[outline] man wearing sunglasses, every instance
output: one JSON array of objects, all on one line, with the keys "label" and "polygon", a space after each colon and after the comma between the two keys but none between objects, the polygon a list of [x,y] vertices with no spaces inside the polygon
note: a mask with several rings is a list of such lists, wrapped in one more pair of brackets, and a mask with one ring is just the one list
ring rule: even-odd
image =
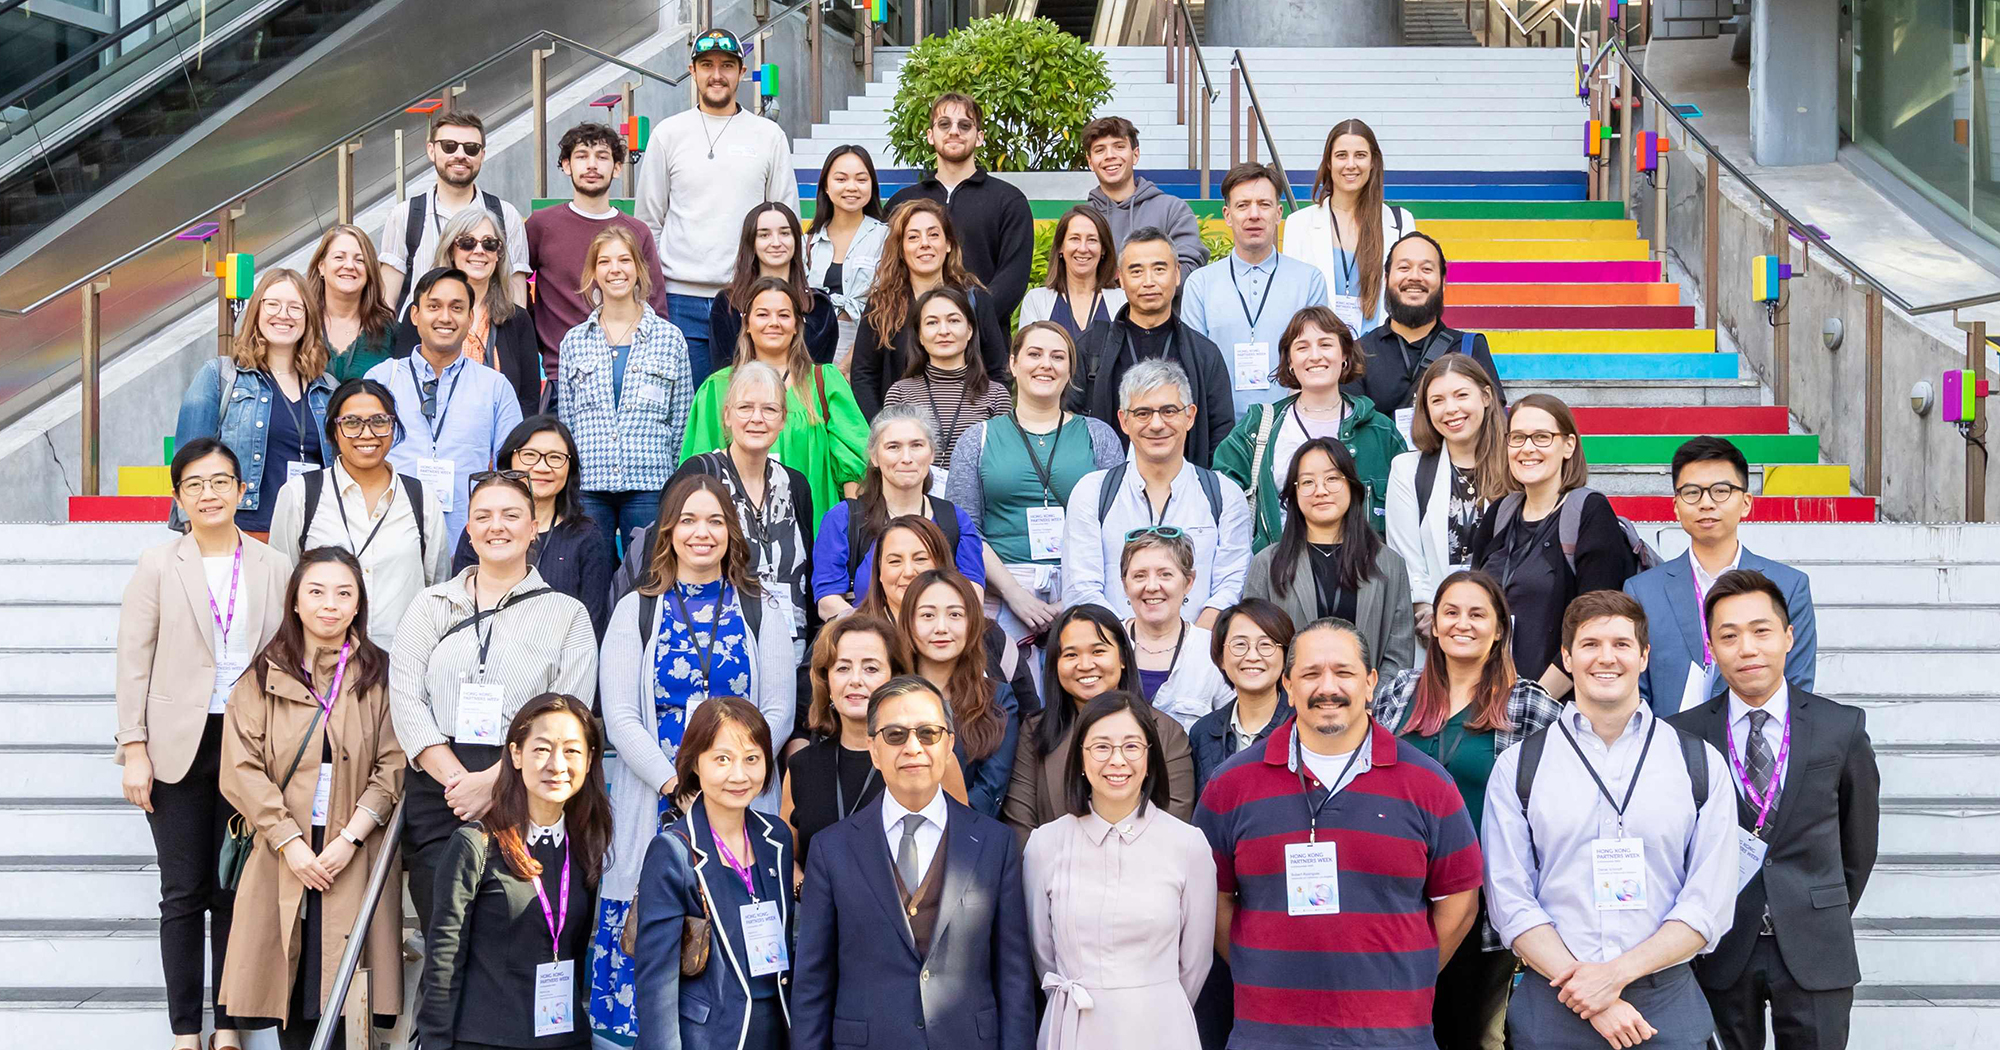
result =
[{"label": "man wearing sunglasses", "polygon": [[479,190],[476,184],[486,158],[483,121],[474,113],[442,112],[433,122],[426,152],[435,169],[436,186],[394,206],[377,241],[384,297],[401,319],[410,302],[404,295],[412,269],[411,260],[418,260],[415,273],[429,268],[422,263],[436,258],[439,237],[446,223],[463,209],[476,204],[490,212],[506,239],[507,257],[514,262],[512,274],[493,276],[497,288],[503,275],[510,299],[517,304],[526,304],[529,255],[523,220],[514,206],[493,194]]},{"label": "man wearing sunglasses", "polygon": [[867,712],[870,758],[886,789],[878,798],[814,838],[802,886],[790,1016],[792,1050],[831,1050],[836,1044],[877,1050],[991,1048],[1029,1050],[1037,1034],[1021,860],[1008,827],[950,798],[940,788],[953,748],[952,717],[935,687],[918,676],[895,677],[871,694]]},{"label": "man wearing sunglasses", "polygon": [[727,30],[709,29],[694,40],[689,71],[697,93],[697,105],[658,122],[639,170],[634,214],[653,232],[665,278],[666,316],[686,340],[692,381],[698,386],[711,372],[732,362],[734,346],[710,347],[709,320],[714,298],[733,278],[741,220],[752,207],[768,201],[783,202],[795,215],[799,210],[798,185],[787,135],[776,122],[746,110],[736,99],[745,61],[741,42]]},{"label": "man wearing sunglasses", "polygon": [[1667,715],[1701,706],[1725,688],[1716,671],[1703,614],[1704,596],[1719,576],[1732,569],[1755,570],[1783,590],[1796,641],[1785,661],[1784,677],[1798,690],[1813,690],[1816,658],[1816,627],[1809,580],[1804,572],[1747,551],[1738,539],[1739,524],[1751,511],[1747,457],[1732,443],[1720,437],[1697,436],[1682,444],[1670,461],[1676,517],[1691,541],[1688,553],[1627,579],[1623,589],[1642,604],[1649,621],[1663,626],[1654,632],[1651,659],[1639,678],[1640,693],[1658,714]]},{"label": "man wearing sunglasses", "polygon": [[999,318],[1011,318],[1025,295],[1034,251],[1034,216],[1024,192],[1010,183],[993,177],[977,163],[976,154],[983,141],[983,112],[975,100],[963,94],[945,93],[933,101],[926,138],[936,154],[936,169],[918,182],[895,193],[884,208],[887,215],[909,200],[926,199],[945,205],[951,216],[966,268],[987,287]]}]

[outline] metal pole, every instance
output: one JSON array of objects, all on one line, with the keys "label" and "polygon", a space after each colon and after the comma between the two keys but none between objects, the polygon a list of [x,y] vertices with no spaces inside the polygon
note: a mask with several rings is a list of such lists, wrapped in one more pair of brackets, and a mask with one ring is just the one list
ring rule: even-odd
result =
[{"label": "metal pole", "polygon": [[[1792,294],[1789,286],[1775,307],[1773,329],[1772,382],[1776,404],[1790,406],[1790,386],[1789,300]],[[1789,224],[1781,217],[1774,217],[1771,228],[1772,252],[1781,267],[1789,262]]]},{"label": "metal pole", "polygon": [[405,166],[406,162],[404,136],[404,131],[401,127],[394,129],[394,160],[395,170],[393,179],[395,188],[395,197],[399,204],[407,199],[407,187],[405,177]]},{"label": "metal pole", "polygon": [[1256,111],[1256,107],[1253,102],[1247,109],[1246,145],[1248,162],[1254,164],[1258,162],[1258,138],[1257,131],[1259,124],[1259,117]]},{"label": "metal pole", "polygon": [[[1966,520],[1970,522],[1985,522],[1986,475],[1988,455],[1984,443],[1987,427],[1986,398],[1974,397],[1973,402],[1973,416],[1966,434]],[[1971,323],[1967,329],[1966,366],[1974,382],[1985,377],[1986,322]]]},{"label": "metal pole", "polygon": [[79,419],[81,440],[80,472],[82,495],[95,496],[100,494],[100,432],[101,295],[111,284],[107,276],[85,284],[80,290],[81,318],[80,329],[81,345],[81,402]]},{"label": "metal pole", "polygon": [[863,45],[863,84],[873,83],[875,74],[875,65],[874,54],[876,27],[866,7],[857,5],[857,16],[860,20]]},{"label": "metal pole", "polygon": [[544,49],[537,47],[530,50],[530,74],[533,105],[533,126],[535,159],[534,196],[540,198],[548,197],[549,148],[547,132],[547,96],[546,59],[554,55],[554,48]]},{"label": "metal pole", "polygon": [[1883,302],[1880,290],[1871,286],[1865,292],[1865,348],[1863,493],[1878,498],[1881,494],[1883,399],[1883,355],[1882,350]]},{"label": "metal pole", "polygon": [[925,31],[925,17],[928,0],[915,0],[911,6],[914,11],[910,43],[912,47],[923,39]]},{"label": "metal pole", "polygon": [[221,273],[221,263],[224,257],[234,251],[234,220],[243,214],[243,208],[237,204],[225,205],[218,214],[218,229],[213,239],[215,244],[217,311],[217,356],[228,356],[233,341],[234,317],[226,291],[226,283]]},{"label": "metal pole", "polygon": [[1232,65],[1229,76],[1229,124],[1228,128],[1229,140],[1230,164],[1232,168],[1238,164],[1241,157],[1241,144],[1239,136],[1239,120],[1242,111],[1240,98],[1241,82],[1240,70]]},{"label": "metal pole", "polygon": [[336,210],[337,222],[341,224],[351,224],[354,216],[354,154],[360,146],[359,142],[342,143],[334,152],[336,164]]},{"label": "metal pole", "polygon": [[[635,93],[639,85],[633,81],[625,81],[622,85],[622,105],[625,115],[629,118],[636,118]],[[625,196],[629,198],[636,196],[636,163],[627,163],[625,173]]]},{"label": "metal pole", "polygon": [[1631,182],[1634,178],[1633,135],[1633,82],[1629,64],[1621,53],[1619,61],[1619,93],[1618,97],[1619,113],[1618,184],[1621,202],[1628,208],[1634,208]]},{"label": "metal pole", "polygon": [[[381,899],[397,849],[397,845],[405,819],[405,800],[399,801],[383,834],[382,847],[375,860],[356,925],[350,933],[334,978],[327,1003],[344,1003],[358,964],[362,950],[367,941],[366,930]],[[330,1050],[333,1028],[340,1018],[340,1011],[324,1009],[311,1042],[311,1050]],[[393,906],[400,907],[400,890]]]},{"label": "metal pole", "polygon": [[1212,134],[1211,130],[1212,110],[1212,100],[1205,84],[1199,94],[1200,118],[1200,155],[1201,197],[1205,200],[1211,197],[1212,153]]},{"label": "metal pole", "polygon": [[808,27],[807,38],[808,60],[808,103],[811,112],[807,124],[820,122],[826,114],[822,111],[823,91],[821,60],[824,31],[824,22],[821,5],[816,0],[808,7]]},{"label": "metal pole", "polygon": [[[1172,41],[1169,48],[1170,60],[1174,67],[1174,73],[1168,80],[1180,87],[1188,75],[1182,45],[1183,26],[1179,18],[1169,17],[1169,33]],[[1176,124],[1187,122],[1187,99],[1185,90],[1176,90]]]},{"label": "metal pole", "polygon": [[1720,173],[1717,157],[1711,153],[1706,156],[1706,178],[1704,190],[1704,268],[1702,277],[1704,305],[1704,328],[1714,330],[1718,322]]},{"label": "metal pole", "polygon": [[1202,87],[1199,83],[1193,50],[1193,35],[1191,25],[1185,25],[1183,36],[1183,47],[1185,76],[1184,93],[1186,99],[1188,119],[1188,166],[1191,170],[1197,166],[1196,154],[1198,131],[1198,122],[1195,111],[1201,97]]}]

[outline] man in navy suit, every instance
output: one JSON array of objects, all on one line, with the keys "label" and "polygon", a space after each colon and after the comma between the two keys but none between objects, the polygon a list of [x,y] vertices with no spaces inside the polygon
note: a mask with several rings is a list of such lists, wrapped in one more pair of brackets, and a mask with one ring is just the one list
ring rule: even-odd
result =
[{"label": "man in navy suit", "polygon": [[830,1050],[835,1046],[895,1050],[1029,1050],[1037,1036],[1027,916],[1016,837],[1006,826],[949,798],[940,788],[952,751],[953,732],[948,708],[932,684],[914,675],[888,681],[869,698],[870,756],[886,787],[882,797],[813,838],[799,909],[791,1050]]},{"label": "man in navy suit", "polygon": [[1721,437],[1699,436],[1686,441],[1671,458],[1675,513],[1691,541],[1688,553],[1628,579],[1623,590],[1639,601],[1654,629],[1651,657],[1639,680],[1641,694],[1659,715],[1669,715],[1704,703],[1719,687],[1702,613],[1703,597],[1719,576],[1733,568],[1761,572],[1784,593],[1795,639],[1783,675],[1795,687],[1808,691],[1814,686],[1816,627],[1808,576],[1798,570],[1752,553],[1740,544],[1737,529],[1752,507],[1747,460],[1738,448]]},{"label": "man in navy suit", "polygon": [[1726,684],[1719,695],[1668,720],[1726,754],[1738,799],[1739,891],[1732,925],[1711,953],[1694,959],[1694,973],[1708,1000],[1723,1050],[1763,1050],[1767,1007],[1779,1050],[1841,1050],[1847,1043],[1854,988],[1861,976],[1851,920],[1878,854],[1879,774],[1861,709],[1827,700],[1786,682],[1781,672],[1794,637],[1781,588],[1757,572],[1739,570],[1723,573],[1706,594],[1705,620],[1720,676]]}]

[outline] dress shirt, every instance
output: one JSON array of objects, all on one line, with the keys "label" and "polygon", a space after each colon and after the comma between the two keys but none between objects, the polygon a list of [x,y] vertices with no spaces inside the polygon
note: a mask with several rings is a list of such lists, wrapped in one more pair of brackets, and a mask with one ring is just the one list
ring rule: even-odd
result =
[{"label": "dress shirt", "polygon": [[1149,525],[1170,525],[1184,529],[1194,549],[1196,571],[1186,599],[1186,616],[1193,621],[1206,608],[1224,609],[1240,600],[1250,559],[1251,513],[1243,491],[1227,477],[1217,476],[1221,508],[1220,522],[1212,513],[1193,464],[1185,461],[1171,484],[1164,514],[1156,518],[1137,462],[1131,464],[1105,518],[1099,524],[1098,501],[1106,470],[1086,474],[1072,491],[1066,512],[1062,567],[1063,605],[1093,602],[1109,608],[1122,620],[1134,615],[1122,585],[1107,586],[1107,566],[1116,570],[1128,531]]},{"label": "dress shirt", "polygon": [[[922,878],[928,873],[944,834],[947,812],[944,792],[941,788],[935,791],[930,801],[921,810],[913,811],[925,819],[916,832],[917,866]],[[881,812],[889,856],[893,859],[898,855],[903,833],[902,820],[913,812],[905,808],[890,792],[884,791],[881,796],[882,802]],[[914,894],[918,887],[909,886],[904,888]]]},{"label": "dress shirt", "polygon": [[1549,729],[1526,816],[1515,788],[1522,747],[1511,748],[1498,758],[1488,782],[1482,832],[1486,861],[1489,916],[1503,944],[1511,946],[1525,931],[1552,924],[1571,953],[1581,961],[1606,963],[1651,937],[1668,920],[1680,920],[1705,938],[1702,954],[1713,950],[1733,921],[1737,891],[1736,800],[1728,788],[1727,760],[1709,747],[1707,803],[1696,813],[1686,767],[1672,725],[1661,725],[1641,766],[1641,748],[1655,719],[1649,706],[1641,702],[1622,734],[1607,747],[1574,703],[1566,704],[1555,726],[1566,726],[1610,792],[1622,801],[1637,768],[1642,780],[1624,815],[1624,835],[1643,840],[1647,906],[1632,910],[1596,910],[1592,892],[1592,840],[1619,836],[1619,818],[1558,728]]},{"label": "dress shirt", "polygon": [[[1236,415],[1240,420],[1251,404],[1270,402],[1287,393],[1270,378],[1280,362],[1280,338],[1295,313],[1306,306],[1329,303],[1324,275],[1317,268],[1284,256],[1273,248],[1265,259],[1253,265],[1234,252],[1191,273],[1182,292],[1181,318],[1216,344],[1229,368]],[[1265,363],[1262,388],[1245,389],[1235,351],[1238,343],[1265,343]]]},{"label": "dress shirt", "polygon": [[531,848],[541,841],[545,839],[554,847],[559,848],[563,846],[566,835],[566,813],[552,825],[545,827],[535,823],[530,819],[524,845]]},{"label": "dress shirt", "polygon": [[[430,492],[445,510],[445,535],[433,539],[433,547],[452,548],[467,519],[468,481],[472,473],[491,469],[505,436],[522,421],[518,396],[506,378],[497,370],[459,357],[446,366],[441,376],[418,349],[403,358],[384,361],[370,369],[366,377],[385,384],[395,401],[394,410],[406,434],[390,449],[389,460],[398,473],[418,476],[419,459],[447,459],[453,463],[454,489],[449,493]],[[422,409],[422,383],[437,379],[436,420],[426,419]]]},{"label": "dress shirt", "polygon": [[[331,492],[323,490],[312,520],[307,524],[303,550],[332,545],[357,554],[369,603],[368,631],[371,641],[389,650],[401,620],[417,593],[450,575],[451,545],[444,534],[443,513],[428,492],[423,510],[411,507],[403,482],[396,477],[372,507],[358,484],[337,458],[332,470]],[[299,531],[304,513],[304,485],[295,478],[280,491],[272,522],[269,544],[295,565],[300,557]],[[420,544],[416,513],[424,514],[427,538]]]},{"label": "dress shirt", "polygon": [[[1775,761],[1779,754],[1789,713],[1789,684],[1781,678],[1777,691],[1759,708],[1753,708],[1732,689],[1728,699],[1729,729],[1736,753],[1747,777],[1749,769],[1749,742],[1750,712],[1762,709],[1770,715],[1763,728],[1763,733]],[[1773,780],[1783,792],[1789,761],[1776,764]],[[1740,794],[1743,790],[1743,784],[1732,768],[1729,776]]]}]

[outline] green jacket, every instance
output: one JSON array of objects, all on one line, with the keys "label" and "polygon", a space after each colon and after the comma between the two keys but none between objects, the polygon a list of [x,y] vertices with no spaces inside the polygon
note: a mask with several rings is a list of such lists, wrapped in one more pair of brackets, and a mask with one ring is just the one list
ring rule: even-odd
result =
[{"label": "green jacket", "polygon": [[[1299,395],[1293,394],[1269,405],[1252,405],[1214,454],[1214,469],[1253,494],[1253,553],[1277,542],[1284,518],[1276,485],[1272,480],[1272,464],[1277,436]],[[1342,394],[1348,408],[1337,435],[1353,455],[1365,489],[1369,523],[1379,533],[1385,529],[1385,497],[1391,459],[1408,449],[1390,417],[1378,413],[1371,399],[1361,395]],[[1267,412],[1271,414],[1271,427],[1260,445],[1258,438]]]}]

